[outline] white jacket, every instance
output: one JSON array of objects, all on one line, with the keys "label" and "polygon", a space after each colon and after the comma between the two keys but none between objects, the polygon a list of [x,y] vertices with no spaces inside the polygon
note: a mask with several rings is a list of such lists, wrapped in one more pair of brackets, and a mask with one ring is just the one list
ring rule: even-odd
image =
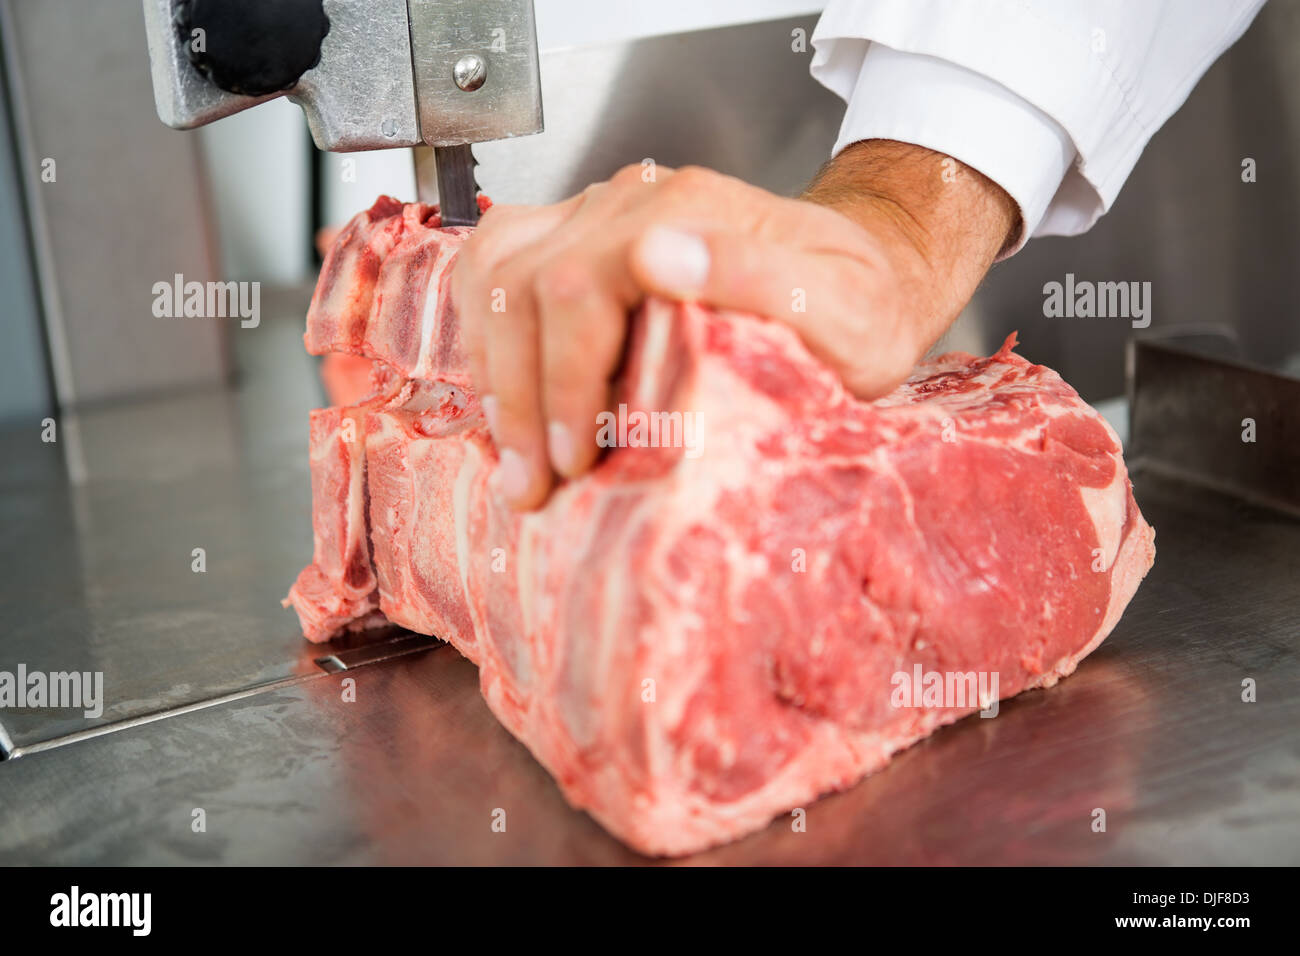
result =
[{"label": "white jacket", "polygon": [[862,139],[885,138],[918,144],[952,156],[997,182],[1020,204],[1024,231],[1005,253],[1017,251],[1031,235],[1071,235],[1086,231],[1112,204],[1150,137],[1175,112],[1213,61],[1245,32],[1264,0],[829,0],[813,36],[812,76],[849,103],[834,152]]}]

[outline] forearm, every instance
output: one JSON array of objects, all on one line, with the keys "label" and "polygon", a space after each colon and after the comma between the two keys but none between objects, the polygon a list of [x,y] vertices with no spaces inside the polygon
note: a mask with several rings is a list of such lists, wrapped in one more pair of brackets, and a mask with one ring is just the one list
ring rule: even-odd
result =
[{"label": "forearm", "polygon": [[1019,210],[1014,200],[999,186],[975,170],[947,156],[919,146],[888,140],[866,140],[849,146],[823,167],[801,198],[834,209],[876,234],[886,231],[905,240],[920,259],[926,288],[918,305],[925,328],[918,330],[926,345],[938,338],[958,315],[1001,250],[1019,228]]}]

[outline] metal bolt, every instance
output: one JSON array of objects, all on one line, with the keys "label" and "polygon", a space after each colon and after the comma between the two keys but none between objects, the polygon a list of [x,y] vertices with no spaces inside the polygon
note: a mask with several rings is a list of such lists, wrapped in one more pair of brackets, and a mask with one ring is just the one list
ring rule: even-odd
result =
[{"label": "metal bolt", "polygon": [[480,88],[486,80],[487,67],[483,58],[475,54],[468,54],[459,59],[454,66],[453,77],[456,84],[462,91],[471,92]]}]

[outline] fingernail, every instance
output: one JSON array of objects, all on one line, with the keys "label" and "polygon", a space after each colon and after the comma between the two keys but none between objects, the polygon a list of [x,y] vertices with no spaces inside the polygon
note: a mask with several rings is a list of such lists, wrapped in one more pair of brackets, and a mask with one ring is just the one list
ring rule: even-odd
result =
[{"label": "fingernail", "polygon": [[576,460],[575,448],[572,436],[568,428],[559,422],[551,422],[548,426],[548,443],[550,458],[556,469],[560,472],[567,475],[573,468]]},{"label": "fingernail", "polygon": [[704,284],[708,276],[710,265],[710,254],[707,246],[699,237],[675,229],[659,226],[648,231],[641,244],[641,256],[643,264],[653,281],[666,290],[687,293],[698,291]]},{"label": "fingernail", "polygon": [[501,451],[499,464],[494,477],[500,492],[508,499],[515,500],[523,497],[527,491],[529,483],[528,467],[524,458],[515,450],[507,448]]},{"label": "fingernail", "polygon": [[482,398],[480,403],[485,418],[493,435],[494,439],[499,433],[498,424],[499,406],[497,398],[493,395],[487,395]]}]

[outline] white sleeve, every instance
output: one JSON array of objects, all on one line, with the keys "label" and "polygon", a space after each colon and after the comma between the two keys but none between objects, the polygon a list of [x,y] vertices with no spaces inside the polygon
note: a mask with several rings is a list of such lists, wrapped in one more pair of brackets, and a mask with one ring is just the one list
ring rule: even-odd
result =
[{"label": "white sleeve", "polygon": [[813,34],[812,76],[849,103],[834,152],[862,139],[885,138],[914,143],[950,155],[999,183],[1020,205],[1024,231],[1003,255],[1016,251],[1032,235],[1072,235],[1086,231],[1112,204],[1150,137],[1181,104],[1204,72],[1246,29],[1265,0],[1072,0],[986,0],[977,4],[952,0],[830,0]]}]

